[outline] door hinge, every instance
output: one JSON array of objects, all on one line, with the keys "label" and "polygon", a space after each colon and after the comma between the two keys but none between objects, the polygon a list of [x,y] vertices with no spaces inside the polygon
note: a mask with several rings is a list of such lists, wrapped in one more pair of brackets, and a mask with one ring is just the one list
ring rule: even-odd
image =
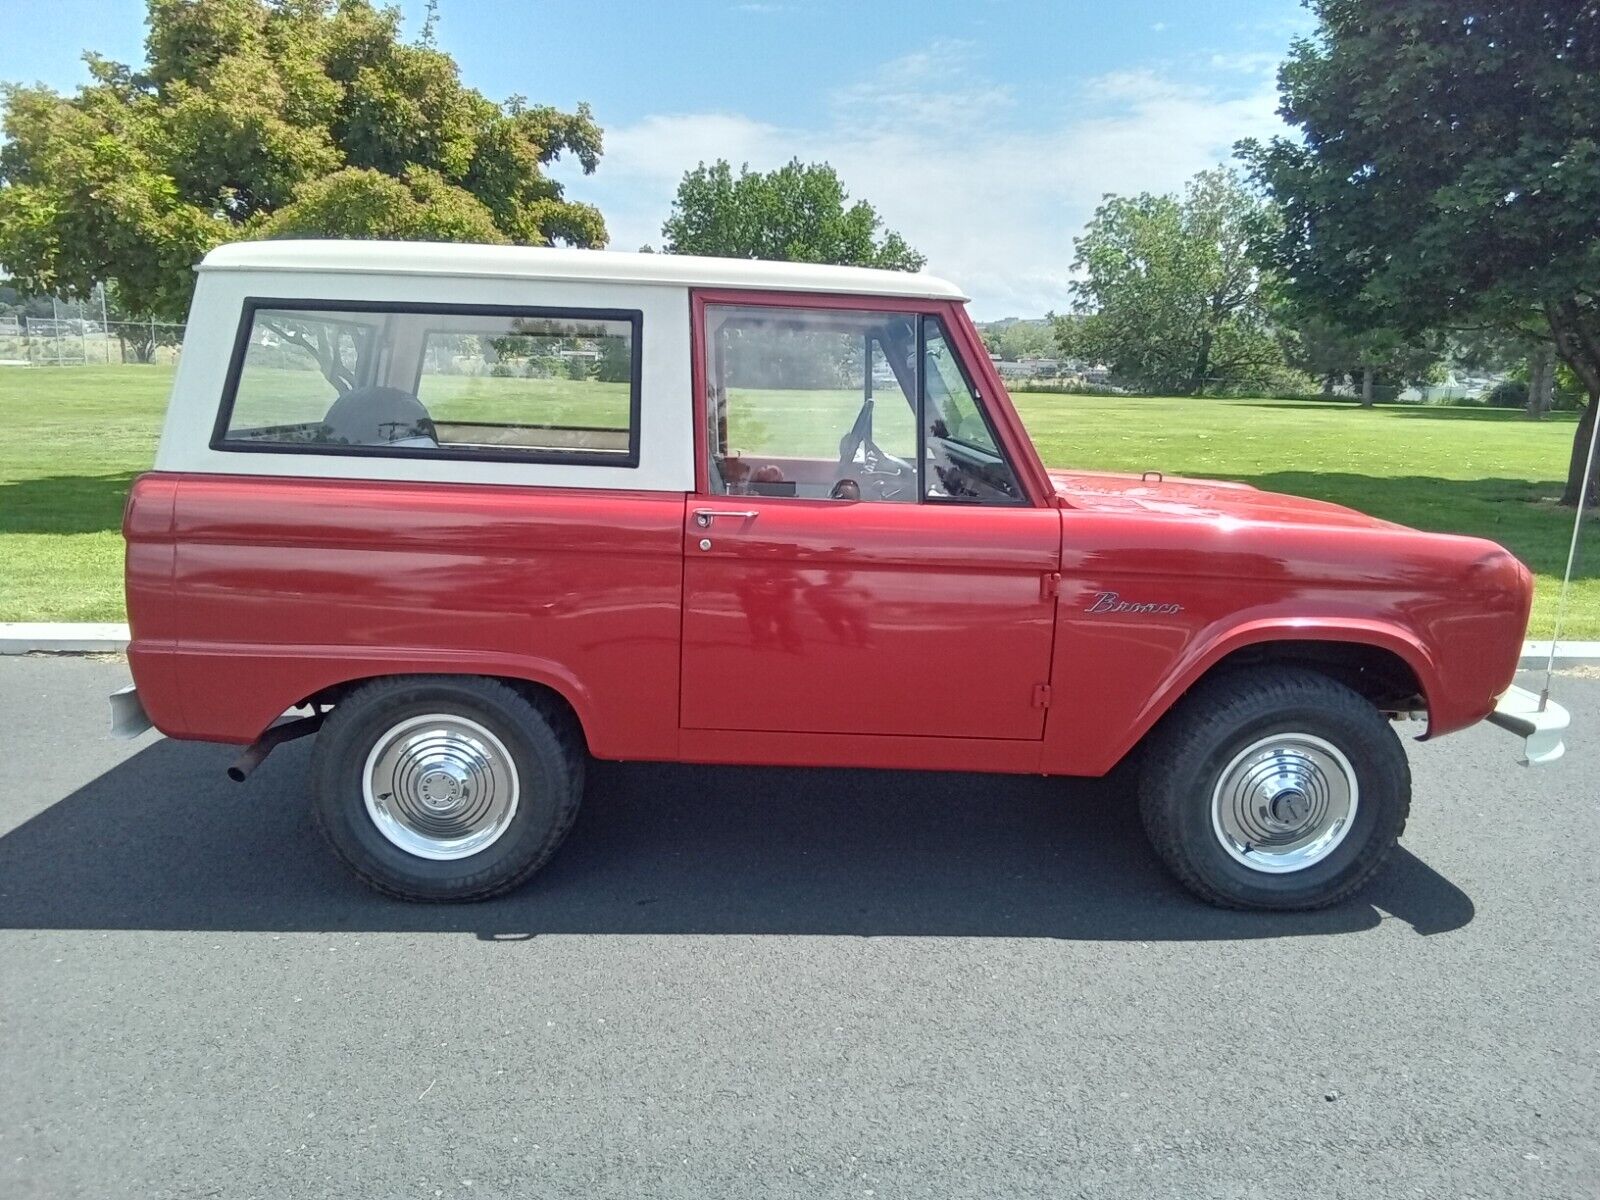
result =
[{"label": "door hinge", "polygon": [[1049,572],[1041,574],[1040,585],[1040,593],[1041,599],[1051,599],[1059,596],[1061,577],[1059,572]]},{"label": "door hinge", "polygon": [[1042,683],[1034,685],[1033,694],[1033,707],[1042,709],[1049,708],[1051,700],[1051,685]]}]

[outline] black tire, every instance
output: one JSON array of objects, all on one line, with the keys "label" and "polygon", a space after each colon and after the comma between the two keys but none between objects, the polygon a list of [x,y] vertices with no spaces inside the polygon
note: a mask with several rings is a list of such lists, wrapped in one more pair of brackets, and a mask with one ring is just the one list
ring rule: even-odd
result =
[{"label": "black tire", "polygon": [[[1151,844],[1180,883],[1198,897],[1220,907],[1306,911],[1339,903],[1360,890],[1385,864],[1406,825],[1411,789],[1409,765],[1402,746],[1386,718],[1356,692],[1317,672],[1288,667],[1250,669],[1203,681],[1149,737],[1139,780],[1141,818]],[[1271,875],[1244,865],[1225,850],[1212,822],[1213,794],[1226,768],[1242,751],[1272,734],[1307,733],[1338,748],[1353,769],[1358,790],[1354,815],[1343,838],[1322,860],[1291,872]]]},{"label": "black tire", "polygon": [[[487,899],[519,886],[548,861],[570,830],[581,802],[586,756],[576,724],[554,705],[540,705],[505,684],[483,678],[427,675],[385,678],[365,685],[343,697],[320,730],[311,763],[315,815],[320,828],[337,855],[366,883],[387,895],[418,902],[461,902]],[[497,839],[470,857],[436,860],[408,852],[381,832],[367,808],[362,782],[368,756],[386,733],[409,718],[431,714],[456,715],[476,722],[494,734],[508,753],[519,781],[517,807]]]}]

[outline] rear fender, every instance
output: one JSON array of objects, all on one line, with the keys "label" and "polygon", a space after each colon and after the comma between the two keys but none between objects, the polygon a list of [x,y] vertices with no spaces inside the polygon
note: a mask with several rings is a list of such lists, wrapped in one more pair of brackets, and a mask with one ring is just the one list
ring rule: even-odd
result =
[{"label": "rear fender", "polygon": [[[400,675],[464,675],[523,681],[551,689],[569,705],[596,751],[595,736],[605,743],[603,722],[596,722],[594,701],[588,689],[562,664],[530,656],[450,652],[424,648],[375,650],[370,657],[348,647],[310,646],[274,647],[268,652],[249,646],[228,647],[212,644],[203,651],[184,650],[181,669],[172,673],[187,680],[187,729],[166,731],[186,738],[240,744],[250,743],[286,710],[310,698],[375,679]],[[231,682],[243,677],[251,681],[248,695],[241,695]]]}]

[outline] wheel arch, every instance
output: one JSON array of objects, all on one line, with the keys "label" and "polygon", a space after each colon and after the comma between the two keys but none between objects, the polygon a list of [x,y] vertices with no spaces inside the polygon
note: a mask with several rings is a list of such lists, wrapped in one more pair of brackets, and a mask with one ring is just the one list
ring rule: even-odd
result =
[{"label": "wheel arch", "polygon": [[1291,665],[1313,670],[1350,687],[1386,713],[1429,711],[1439,685],[1436,667],[1426,647],[1409,631],[1380,622],[1347,622],[1323,625],[1302,620],[1253,623],[1235,628],[1182,659],[1154,690],[1105,770],[1109,770],[1139,746],[1149,734],[1200,682],[1229,671],[1274,664]]},{"label": "wheel arch", "polygon": [[571,722],[585,746],[589,746],[591,725],[588,693],[576,681],[556,672],[541,671],[523,666],[510,670],[486,669],[484,664],[476,667],[438,666],[419,669],[389,669],[350,673],[322,686],[301,701],[302,706],[336,706],[343,697],[366,684],[400,676],[425,676],[430,675],[479,678],[494,680],[511,688],[535,705]]}]

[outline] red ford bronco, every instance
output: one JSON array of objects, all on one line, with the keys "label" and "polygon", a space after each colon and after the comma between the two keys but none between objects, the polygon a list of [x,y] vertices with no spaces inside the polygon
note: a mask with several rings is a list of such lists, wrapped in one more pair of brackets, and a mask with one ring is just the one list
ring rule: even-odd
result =
[{"label": "red ford bronco", "polygon": [[1530,572],[1494,543],[1414,531],[1340,507],[1224,482],[1047,470],[1033,449],[953,285],[923,275],[809,265],[487,246],[285,241],[224,246],[205,258],[155,468],[138,480],[126,510],[126,584],[135,686],[113,700],[120,728],[248,746],[229,773],[240,779],[279,741],[314,731],[314,811],[338,855],[375,888],[412,900],[476,900],[516,887],[551,857],[575,818],[588,758],[1100,776],[1129,759],[1148,836],[1180,882],[1207,901],[1241,907],[1305,909],[1349,897],[1377,871],[1404,828],[1411,796],[1407,760],[1390,719],[1424,714],[1430,738],[1491,718],[1525,736],[1530,762],[1558,756],[1567,715],[1511,685],[1530,608]]}]

